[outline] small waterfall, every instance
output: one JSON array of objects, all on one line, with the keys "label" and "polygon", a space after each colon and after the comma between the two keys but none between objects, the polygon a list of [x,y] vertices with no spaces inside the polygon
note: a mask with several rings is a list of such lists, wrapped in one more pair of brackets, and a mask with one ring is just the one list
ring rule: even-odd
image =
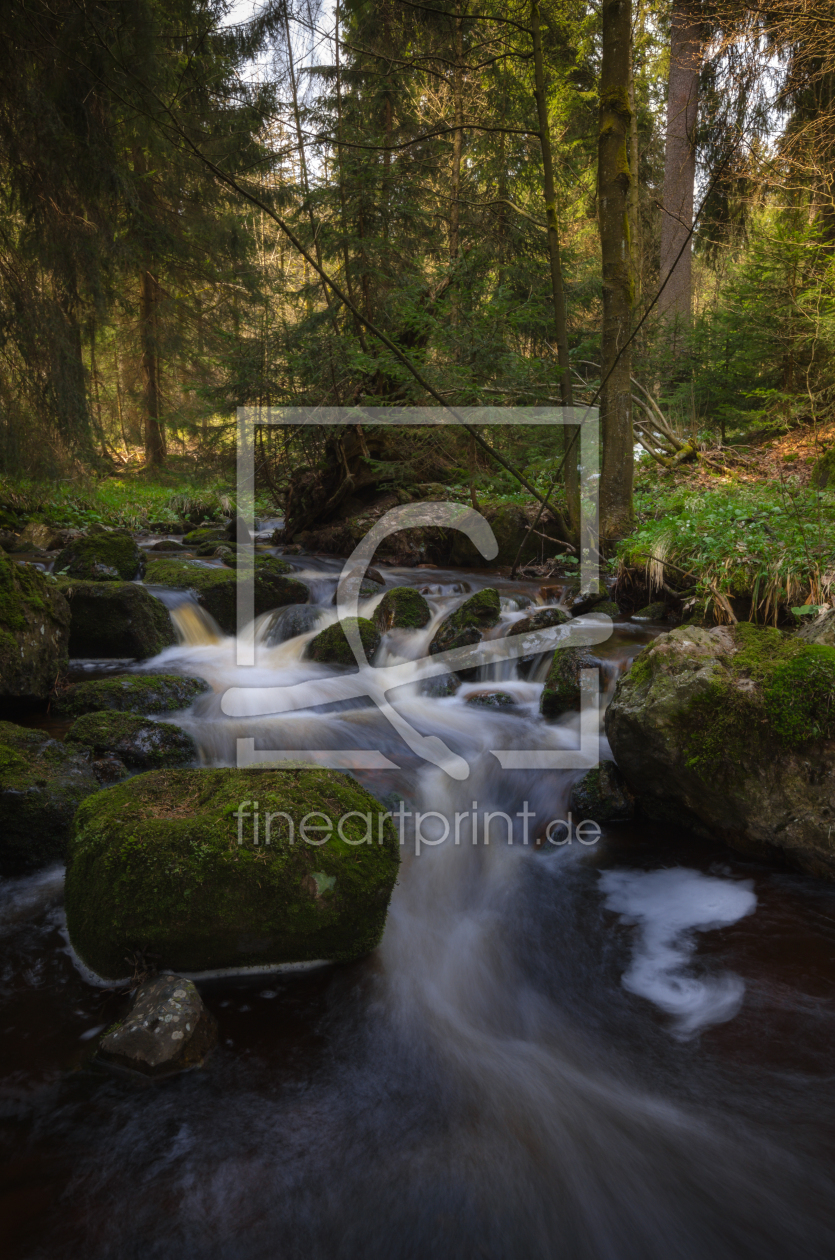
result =
[{"label": "small waterfall", "polygon": [[150,587],[151,593],[165,605],[171,618],[179,644],[183,646],[197,646],[218,644],[226,637],[212,616],[200,606],[191,592],[161,587]]}]

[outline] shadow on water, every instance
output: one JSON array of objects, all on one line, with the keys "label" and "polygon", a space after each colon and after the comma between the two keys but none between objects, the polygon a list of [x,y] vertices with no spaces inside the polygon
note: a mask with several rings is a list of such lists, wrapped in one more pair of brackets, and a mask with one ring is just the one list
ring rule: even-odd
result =
[{"label": "shadow on water", "polygon": [[[87,985],[71,965],[63,930],[60,869],[0,884],[0,1019],[4,1040],[0,1094],[0,1233],[8,1257],[346,1260],[420,1260],[453,1257],[643,1260],[830,1257],[835,1250],[832,1210],[835,890],[656,827],[610,829],[596,847],[534,845],[549,819],[564,818],[574,771],[497,771],[492,748],[556,748],[577,742],[576,718],[545,724],[537,713],[542,680],[504,671],[500,684],[517,702],[504,712],[475,708],[470,684],[453,697],[432,698],[407,681],[398,688],[400,710],[421,732],[439,734],[471,763],[470,779],[458,783],[411,755],[375,708],[353,702],[327,708],[329,669],[303,659],[311,631],[271,644],[266,619],[253,671],[235,665],[234,642],[208,627],[178,625],[182,642],[146,666],[201,673],[215,688],[183,716],[207,763],[231,764],[242,733],[266,747],[380,747],[398,768],[361,777],[379,796],[398,793],[410,809],[464,817],[459,843],[417,844],[411,821],[382,946],[363,962],[299,975],[214,979],[199,986],[220,1024],[220,1042],[204,1069],[154,1084],[97,1069],[90,1061],[98,1034],[126,1009],[129,997]],[[227,718],[219,706],[224,688],[306,681],[311,707],[275,718]],[[422,657],[439,618],[464,598],[461,575],[431,573],[433,620],[424,632],[387,636],[378,661],[382,670]],[[647,635],[626,626],[599,650],[608,688]],[[317,594],[317,629],[331,620],[336,564]],[[508,815],[496,821],[483,844],[489,811]]]}]

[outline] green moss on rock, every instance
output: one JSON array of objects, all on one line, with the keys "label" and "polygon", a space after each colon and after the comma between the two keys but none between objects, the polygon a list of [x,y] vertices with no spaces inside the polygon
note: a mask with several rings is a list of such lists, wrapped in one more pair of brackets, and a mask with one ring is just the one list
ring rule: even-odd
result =
[{"label": "green moss on rock", "polygon": [[204,545],[211,542],[219,544],[228,541],[228,533],[225,527],[202,527],[191,530],[183,536],[182,542],[190,547]]},{"label": "green moss on rock", "polygon": [[112,753],[132,769],[147,769],[188,763],[196,759],[197,749],[191,736],[176,725],[166,722],[159,722],[131,713],[102,711],[84,714],[75,721],[66,736],[66,743],[88,746],[98,758]]},{"label": "green moss on rock", "polygon": [[[78,814],[68,861],[65,902],[70,939],[83,961],[99,974],[114,979],[126,973],[125,957],[141,951],[158,957],[160,968],[188,971],[324,959],[346,961],[362,956],[379,943],[400,858],[396,831],[377,801],[351,778],[335,771],[305,768],[289,770],[168,770],[141,775],[111,789]],[[323,844],[309,844],[302,835],[303,820],[315,811],[319,816],[308,819],[306,836]],[[254,844],[255,801],[259,814],[259,844]],[[273,814],[267,845],[266,817]],[[251,817],[235,818],[242,807]]]},{"label": "green moss on rock", "polygon": [[72,716],[110,710],[114,711],[153,714],[183,709],[191,705],[197,696],[212,689],[204,680],[176,675],[121,674],[114,677],[84,681],[73,685],[58,696],[53,707],[57,714]]},{"label": "green moss on rock", "polygon": [[434,654],[479,643],[486,629],[492,628],[498,624],[501,612],[500,599],[497,591],[492,588],[486,588],[468,597],[462,605],[445,619],[438,628],[430,644],[429,651]]},{"label": "green moss on rock", "polygon": [[642,652],[629,672],[620,679],[606,716],[606,731],[619,765],[647,814],[706,832],[743,851],[764,854],[779,852],[812,873],[835,879],[835,843],[831,835],[835,814],[835,770],[831,742],[835,737],[835,647],[806,643],[797,637],[742,623],[708,630],[688,625],[659,638]]},{"label": "green moss on rock", "polygon": [[57,584],[46,577],[42,571],[31,566],[17,563],[0,552],[0,696],[9,698],[22,697],[46,699],[67,662],[70,626],[70,609]]},{"label": "green moss on rock", "polygon": [[[161,559],[149,563],[145,576],[146,584],[193,590],[199,603],[215,620],[226,634],[235,634],[237,629],[237,598],[238,582],[247,579],[247,569],[238,572],[181,561]],[[285,563],[277,560],[267,565],[256,563],[254,582],[255,616],[286,605],[308,603],[309,591],[304,583],[286,576],[283,571],[273,567]]]},{"label": "green moss on rock", "polygon": [[343,629],[344,624],[353,624],[358,627],[361,642],[367,658],[371,664],[381,642],[381,636],[375,625],[368,618],[344,618],[332,624],[321,631],[309,642],[304,655],[309,659],[325,664],[356,667],[356,659]]},{"label": "green moss on rock", "polygon": [[666,619],[667,613],[667,605],[663,602],[659,601],[650,604],[642,608],[632,615],[634,619],[652,621],[662,621]]},{"label": "green moss on rock", "polygon": [[7,874],[36,868],[64,856],[75,811],[82,800],[100,789],[91,767],[89,755],[85,750],[66,746],[48,737],[45,732],[0,722],[0,872]]},{"label": "green moss on rock", "polygon": [[54,566],[54,572],[58,574],[64,571],[71,578],[90,581],[132,581],[141,575],[144,565],[144,556],[131,534],[124,530],[107,530],[101,529],[70,541],[57,557]]},{"label": "green moss on rock", "polygon": [[570,710],[579,710],[581,702],[581,669],[597,669],[598,663],[584,648],[557,648],[544,686],[540,702],[540,711],[545,718],[555,718]]},{"label": "green moss on rock", "polygon": [[58,586],[69,602],[71,617],[69,651],[72,657],[101,658],[119,657],[145,659],[156,655],[165,648],[176,644],[176,636],[167,609],[142,586],[134,583],[115,583],[87,582],[59,579]]},{"label": "green moss on rock", "polygon": [[419,629],[425,627],[431,619],[431,610],[424,596],[412,587],[401,586],[388,591],[374,611],[373,621],[380,631],[384,632],[394,628],[411,629]]},{"label": "green moss on rock", "polygon": [[571,811],[576,824],[586,819],[599,823],[626,822],[633,819],[635,812],[634,799],[615,763],[610,760],[602,760],[598,766],[588,771],[573,785],[571,797]]}]

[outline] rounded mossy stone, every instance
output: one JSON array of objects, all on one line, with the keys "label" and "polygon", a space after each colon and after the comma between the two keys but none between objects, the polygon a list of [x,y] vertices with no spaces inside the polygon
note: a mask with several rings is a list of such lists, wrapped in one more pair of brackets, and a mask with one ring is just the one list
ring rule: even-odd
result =
[{"label": "rounded mossy stone", "polygon": [[156,655],[164,649],[176,643],[176,635],[166,607],[141,585],[126,582],[113,583],[87,582],[59,579],[58,586],[69,602],[71,616],[69,651],[72,657],[101,658],[128,658],[145,659]]},{"label": "rounded mossy stone", "polygon": [[570,710],[579,710],[581,705],[581,670],[586,669],[596,669],[599,663],[583,649],[569,647],[557,649],[546,679],[540,702],[540,711],[543,717],[555,718]]},{"label": "rounded mossy stone", "polygon": [[632,820],[636,811],[634,799],[615,763],[610,760],[604,760],[587,772],[573,785],[571,797],[571,808],[576,821],[591,820],[598,823],[625,822]]},{"label": "rounded mossy stone", "polygon": [[509,693],[498,691],[480,692],[469,695],[466,699],[467,703],[471,705],[497,709],[513,707],[517,705],[516,699]]},{"label": "rounded mossy stone", "polygon": [[182,561],[162,559],[149,562],[145,576],[145,583],[194,591],[199,604],[212,616],[226,634],[235,634],[237,630],[237,602],[238,584],[249,578],[254,581],[254,611],[256,616],[290,604],[301,604],[309,602],[309,589],[304,583],[289,577],[271,565],[256,564],[252,579],[252,569],[243,569],[233,572],[226,568],[209,567]]},{"label": "rounded mossy stone", "polygon": [[358,627],[360,639],[367,659],[371,664],[381,642],[381,636],[375,625],[368,618],[346,618],[336,622],[319,632],[308,644],[305,651],[305,657],[319,663],[343,666],[356,666],[357,662],[343,628],[346,623],[353,624]]},{"label": "rounded mossy stone", "polygon": [[557,608],[542,608],[534,611],[522,619],[512,624],[508,631],[508,636],[516,636],[562,625],[571,620],[570,615],[564,610]]},{"label": "rounded mossy stone", "polygon": [[662,621],[666,619],[667,613],[667,605],[663,602],[659,601],[650,604],[642,608],[633,614],[634,619],[653,621]]},{"label": "rounded mossy stone", "polygon": [[394,628],[411,629],[419,629],[425,627],[431,619],[431,610],[424,596],[412,587],[401,586],[388,591],[375,610],[373,616],[374,623],[380,631],[384,632]]},{"label": "rounded mossy stone", "polygon": [[70,634],[70,608],[57,583],[47,578],[42,571],[29,565],[19,564],[0,552],[0,697],[47,699],[58,677],[66,667]]},{"label": "rounded mossy stone", "polygon": [[621,617],[620,607],[613,600],[604,600],[593,607],[590,611],[590,615],[602,614],[614,619]]},{"label": "rounded mossy stone", "polygon": [[66,736],[66,743],[83,745],[92,749],[97,757],[113,754],[131,768],[146,769],[183,764],[193,761],[197,755],[197,748],[191,736],[176,725],[166,722],[159,722],[131,713],[108,711],[85,713],[75,721]]},{"label": "rounded mossy stone", "polygon": [[444,619],[434,635],[429,648],[430,653],[435,654],[478,643],[483,636],[484,631],[498,624],[501,613],[500,597],[494,588],[486,588],[472,595],[456,610]]},{"label": "rounded mossy stone", "polygon": [[228,541],[228,534],[226,528],[222,526],[215,527],[202,527],[191,530],[182,537],[183,543],[190,547],[202,545],[212,542],[218,544]]},{"label": "rounded mossy stone", "polygon": [[105,530],[101,529],[72,540],[59,554],[55,561],[54,570],[56,575],[65,571],[68,577],[80,580],[97,581],[132,581],[141,575],[145,563],[144,555],[131,534],[124,530]]},{"label": "rounded mossy stone", "polygon": [[85,681],[72,685],[57,697],[53,707],[55,712],[60,715],[77,716],[92,712],[113,711],[152,714],[183,709],[191,705],[198,695],[211,690],[209,684],[202,679],[171,674],[165,675],[122,674],[114,677]]},{"label": "rounded mossy stone", "polygon": [[84,750],[64,745],[50,738],[44,731],[21,727],[7,722],[0,722],[0,872],[6,874],[35,868],[64,857],[74,814],[80,802],[90,795],[99,791],[99,784],[91,768],[89,754]]},{"label": "rounded mossy stone", "polygon": [[[153,956],[162,970],[191,971],[318,960],[351,961],[376,947],[382,935],[388,903],[398,873],[399,847],[396,830],[380,804],[350,776],[333,770],[298,768],[278,771],[219,769],[157,771],[137,776],[104,792],[97,804],[78,813],[70,846],[65,895],[67,923],[72,944],[84,962],[100,975],[114,979],[126,973],[125,958],[141,952]],[[258,844],[253,821],[258,810]]]}]

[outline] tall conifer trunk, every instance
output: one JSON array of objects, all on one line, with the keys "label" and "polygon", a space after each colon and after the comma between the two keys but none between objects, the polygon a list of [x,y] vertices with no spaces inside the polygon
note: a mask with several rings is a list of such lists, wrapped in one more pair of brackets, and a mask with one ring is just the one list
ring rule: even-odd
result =
[{"label": "tall conifer trunk", "polygon": [[695,138],[698,108],[698,90],[702,56],[702,25],[696,0],[675,0],[672,16],[668,92],[664,183],[664,211],[661,222],[660,275],[666,284],[659,300],[659,313],[683,331],[689,322],[691,310],[692,280],[691,253],[689,245],[682,250],[693,220],[696,159]]},{"label": "tall conifer trunk", "polygon": [[601,367],[604,384],[600,398],[601,445],[602,449],[600,488],[600,535],[603,540],[622,537],[632,525],[633,441],[631,402],[631,352],[627,345],[630,334],[633,297],[632,265],[629,235],[629,195],[632,178],[629,160],[629,144],[631,111],[629,98],[631,22],[631,0],[604,0],[602,14],[603,33],[598,145],[598,207],[602,259],[603,309]]},{"label": "tall conifer trunk", "polygon": [[142,367],[144,402],[144,439],[146,464],[154,466],[162,465],[165,457],[165,446],[161,414],[160,375],[157,310],[159,299],[159,286],[147,266],[141,273],[140,286],[140,318],[142,345]]}]

